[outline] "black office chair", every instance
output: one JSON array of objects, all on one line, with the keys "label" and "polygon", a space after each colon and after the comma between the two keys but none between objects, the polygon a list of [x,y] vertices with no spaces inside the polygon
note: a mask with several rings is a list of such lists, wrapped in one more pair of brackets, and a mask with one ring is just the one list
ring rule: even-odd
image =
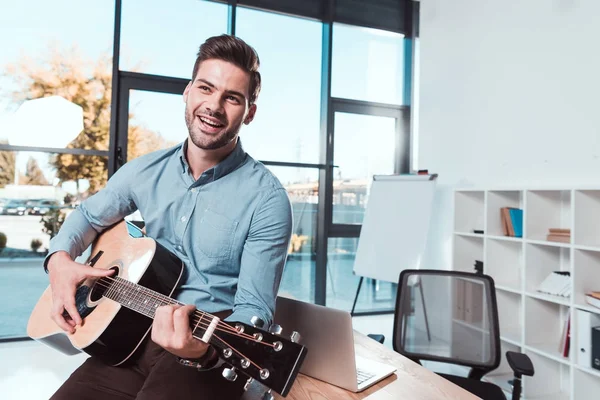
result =
[{"label": "black office chair", "polygon": [[[499,324],[495,288],[493,279],[486,275],[455,271],[433,270],[405,270],[400,274],[394,319],[393,349],[418,363],[422,361],[436,361],[470,367],[468,377],[445,374],[438,374],[485,400],[506,400],[503,390],[498,386],[480,379],[499,366],[501,359]],[[514,372],[512,400],[520,400],[522,375],[533,376],[534,368],[528,356],[524,354],[508,351],[506,355],[508,364]]]}]

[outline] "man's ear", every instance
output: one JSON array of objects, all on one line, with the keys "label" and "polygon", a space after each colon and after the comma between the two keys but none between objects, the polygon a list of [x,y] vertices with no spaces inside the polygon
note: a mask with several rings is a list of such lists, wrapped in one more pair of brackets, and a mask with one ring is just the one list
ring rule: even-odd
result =
[{"label": "man's ear", "polygon": [[190,88],[191,88],[192,82],[190,81],[187,85],[185,89],[184,90],[183,95],[184,103],[187,103],[187,100]]},{"label": "man's ear", "polygon": [[254,118],[256,111],[257,107],[256,104],[252,104],[249,109],[248,113],[245,119],[244,120],[244,124],[248,125]]}]

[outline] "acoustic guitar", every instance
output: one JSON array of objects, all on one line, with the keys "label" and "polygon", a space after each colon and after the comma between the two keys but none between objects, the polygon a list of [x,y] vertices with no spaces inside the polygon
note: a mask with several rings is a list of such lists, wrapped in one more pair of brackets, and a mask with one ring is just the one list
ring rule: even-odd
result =
[{"label": "acoustic guitar", "polygon": [[[28,322],[27,333],[33,339],[69,355],[85,352],[111,365],[119,366],[134,358],[136,351],[150,332],[156,308],[171,304],[182,304],[171,297],[177,288],[184,270],[184,265],[181,260],[130,222],[121,221],[97,237],[93,244],[88,265],[98,268],[115,270],[112,276],[86,280],[76,290],[76,305],[84,323],[72,334],[66,333],[51,318],[52,295],[50,285],[44,292],[34,308]],[[268,388],[264,398],[272,398],[271,390],[285,397],[288,393],[299,371],[307,352],[306,348],[298,343],[299,334],[294,332],[289,339],[282,336],[282,328],[276,325],[263,329],[261,320],[253,317],[251,325],[239,322],[227,323],[208,313],[197,310],[190,316],[190,324],[194,337],[215,347],[224,363],[223,376],[232,382],[240,373],[248,378],[245,389],[256,381]]]}]

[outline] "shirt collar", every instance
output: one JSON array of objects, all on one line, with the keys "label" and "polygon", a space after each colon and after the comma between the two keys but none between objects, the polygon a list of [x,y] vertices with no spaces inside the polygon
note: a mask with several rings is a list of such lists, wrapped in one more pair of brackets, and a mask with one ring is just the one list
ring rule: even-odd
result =
[{"label": "shirt collar", "polygon": [[[241,140],[238,136],[236,146],[232,152],[228,156],[215,166],[205,171],[199,179],[199,180],[207,176],[211,176],[213,181],[225,176],[239,167],[246,159],[246,153],[243,148],[241,142]],[[186,139],[179,148],[178,153],[182,168],[182,173],[186,174],[189,170],[189,165],[185,156],[186,154],[188,144],[188,140]]]}]

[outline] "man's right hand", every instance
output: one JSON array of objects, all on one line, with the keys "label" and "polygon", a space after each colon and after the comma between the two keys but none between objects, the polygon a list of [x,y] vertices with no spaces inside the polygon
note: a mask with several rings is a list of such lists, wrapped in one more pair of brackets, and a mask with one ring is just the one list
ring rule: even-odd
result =
[{"label": "man's right hand", "polygon": [[[53,300],[53,304],[51,310],[51,318],[60,328],[69,333],[74,333],[76,326],[81,325],[82,320],[77,310],[75,302],[75,295],[77,287],[86,279],[92,277],[103,277],[111,275],[114,271],[110,270],[98,269],[72,261],[68,253],[64,251],[59,251],[51,255],[47,265],[49,274]],[[65,318],[62,313],[66,310],[70,317]]]}]

